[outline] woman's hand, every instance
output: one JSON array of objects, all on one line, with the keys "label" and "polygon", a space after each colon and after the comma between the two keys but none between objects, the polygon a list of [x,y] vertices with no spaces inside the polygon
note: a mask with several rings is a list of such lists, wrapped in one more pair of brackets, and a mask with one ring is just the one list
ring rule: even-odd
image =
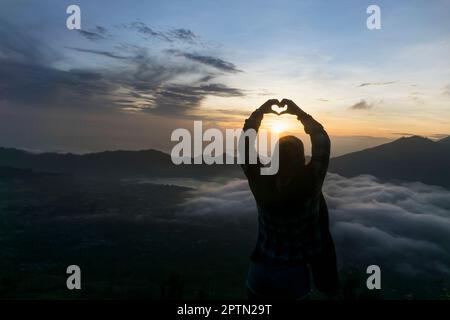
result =
[{"label": "woman's hand", "polygon": [[275,105],[279,105],[279,101],[276,99],[268,99],[264,104],[260,106],[258,110],[259,110],[264,114],[269,113],[273,113],[277,114],[273,109],[272,111],[272,106]]},{"label": "woman's hand", "polygon": [[287,110],[284,111],[279,115],[284,114],[290,114],[298,116],[303,116],[307,115],[306,113],[291,100],[287,99],[284,99],[279,103],[280,107],[287,106]]}]

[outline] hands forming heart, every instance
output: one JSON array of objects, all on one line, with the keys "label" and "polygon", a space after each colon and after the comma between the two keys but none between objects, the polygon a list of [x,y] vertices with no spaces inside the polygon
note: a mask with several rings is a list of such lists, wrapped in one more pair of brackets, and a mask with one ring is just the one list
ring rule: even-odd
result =
[{"label": "hands forming heart", "polygon": [[268,99],[260,108],[260,110],[264,113],[273,113],[279,115],[287,114],[298,115],[303,112],[292,100],[287,99],[283,99],[280,101],[277,99]]},{"label": "hands forming heart", "polygon": [[282,106],[281,102],[278,102],[278,103],[271,106],[271,111],[272,109],[273,113],[280,115],[286,111],[287,111],[288,107],[287,105]]}]

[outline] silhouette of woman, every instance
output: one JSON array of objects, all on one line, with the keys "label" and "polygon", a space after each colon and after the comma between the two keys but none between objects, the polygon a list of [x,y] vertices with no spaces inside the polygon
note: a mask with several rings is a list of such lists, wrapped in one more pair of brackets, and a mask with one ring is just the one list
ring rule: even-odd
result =
[{"label": "silhouette of woman", "polygon": [[311,290],[310,272],[317,289],[330,296],[337,294],[339,287],[334,244],[329,230],[328,211],[322,192],[322,185],[328,168],[330,153],[330,140],[323,126],[302,110],[292,100],[284,99],[280,102],[272,98],[251,114],[245,122],[244,131],[251,129],[258,130],[264,115],[268,113],[277,113],[272,110],[272,105],[287,106],[287,110],[281,113],[296,115],[303,125],[306,133],[310,135],[312,146],[312,156],[309,163],[305,164],[304,147],[302,141],[293,136],[282,137],[279,141],[279,171],[274,175],[260,175],[260,169],[262,165],[258,158],[257,164],[248,164],[249,147],[254,148],[254,142],[245,137],[246,162],[242,166],[258,208],[258,233],[257,242],[252,254],[247,279],[247,291],[250,299],[303,299],[308,297]]}]

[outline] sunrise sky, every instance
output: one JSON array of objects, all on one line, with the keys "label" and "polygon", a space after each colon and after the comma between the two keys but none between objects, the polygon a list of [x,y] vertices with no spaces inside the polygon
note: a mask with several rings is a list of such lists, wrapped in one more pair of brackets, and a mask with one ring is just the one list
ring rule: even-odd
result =
[{"label": "sunrise sky", "polygon": [[[249,113],[269,98],[290,98],[324,124],[333,141],[333,155],[341,154],[388,141],[404,135],[418,134],[435,139],[450,134],[450,1],[440,1],[166,1],[43,1],[7,0],[1,2],[0,19],[0,146],[23,148],[36,151],[61,151],[86,152],[110,149],[132,149],[153,148],[168,151],[172,145],[170,135],[173,129],[181,127],[192,129],[192,120],[204,120],[207,127],[231,128],[240,127]],[[294,118],[270,116],[264,122],[265,127],[272,128],[275,120],[279,130],[305,137]],[[82,30],[66,29],[66,7],[74,3],[81,7]],[[382,29],[369,31],[366,27],[366,7],[371,4],[380,5]]]}]

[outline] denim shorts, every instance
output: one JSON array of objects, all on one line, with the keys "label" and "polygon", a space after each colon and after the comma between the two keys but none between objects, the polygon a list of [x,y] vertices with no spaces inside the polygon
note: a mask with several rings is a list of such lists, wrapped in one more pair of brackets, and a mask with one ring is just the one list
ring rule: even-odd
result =
[{"label": "denim shorts", "polygon": [[249,298],[254,299],[288,299],[299,300],[307,298],[311,290],[310,277],[310,273],[308,265],[296,266],[276,266],[261,262],[251,262],[249,267],[246,286],[249,292]]}]

